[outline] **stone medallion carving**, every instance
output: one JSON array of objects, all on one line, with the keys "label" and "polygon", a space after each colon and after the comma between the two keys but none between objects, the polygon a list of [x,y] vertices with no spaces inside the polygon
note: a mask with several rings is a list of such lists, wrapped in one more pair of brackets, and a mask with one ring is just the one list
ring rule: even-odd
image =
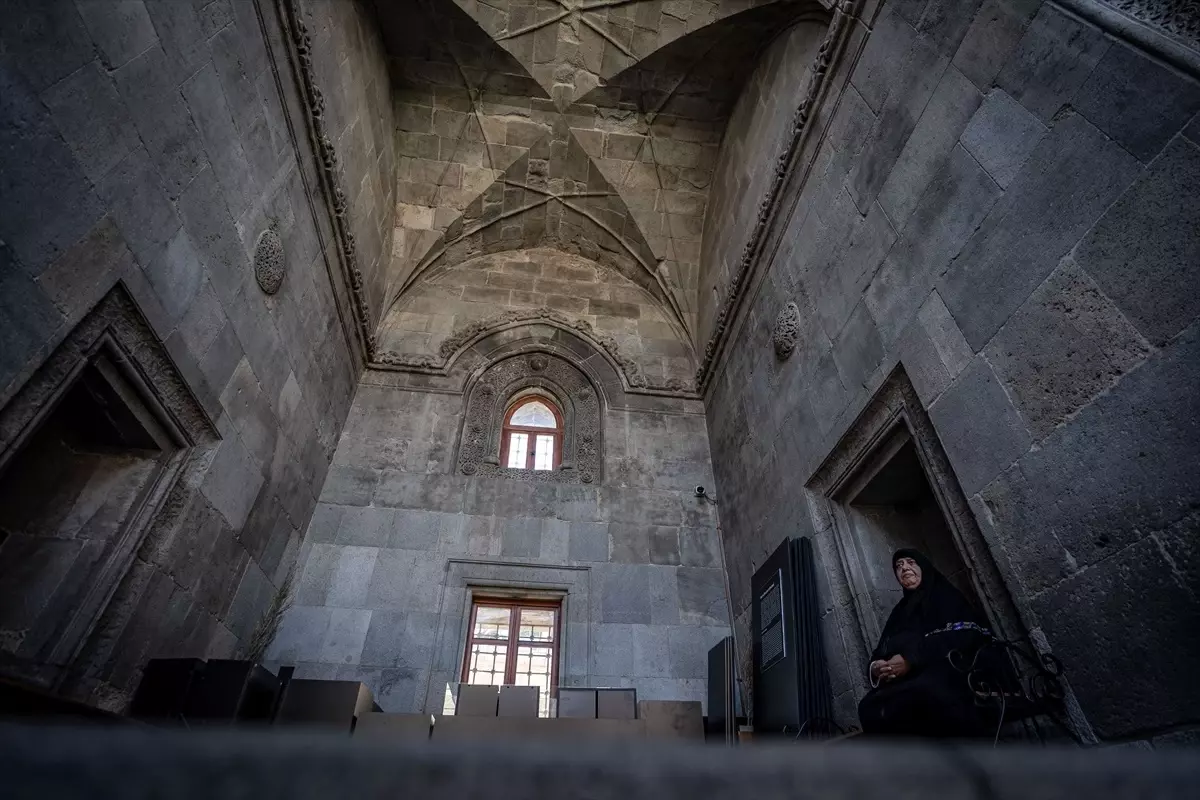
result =
[{"label": "stone medallion carving", "polygon": [[788,302],[782,310],[776,320],[773,332],[773,343],[776,354],[779,359],[786,359],[791,355],[795,348],[799,337],[800,315],[798,307],[795,302]]},{"label": "stone medallion carving", "polygon": [[[601,405],[596,391],[581,370],[558,356],[538,353],[530,356],[513,356],[497,362],[484,371],[469,391],[456,464],[458,472],[464,475],[498,476],[526,482],[584,484],[599,483],[602,463],[601,434]],[[558,470],[540,471],[510,469],[500,466],[501,432],[505,413],[513,395],[528,389],[538,389],[557,403],[563,415],[562,459]]]},{"label": "stone medallion carving", "polygon": [[275,294],[279,289],[283,281],[285,266],[285,255],[283,243],[277,232],[272,229],[267,229],[259,237],[256,245],[253,264],[256,279],[263,292],[269,295]]}]

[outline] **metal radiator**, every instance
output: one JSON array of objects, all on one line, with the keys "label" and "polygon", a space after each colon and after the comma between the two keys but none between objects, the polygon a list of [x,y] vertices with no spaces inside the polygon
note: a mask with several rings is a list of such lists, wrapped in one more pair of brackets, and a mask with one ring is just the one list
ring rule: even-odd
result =
[{"label": "metal radiator", "polygon": [[820,628],[820,609],[816,586],[815,562],[811,542],[808,538],[786,539],[752,577],[753,695],[754,726],[756,733],[812,738],[833,732],[831,690]]}]

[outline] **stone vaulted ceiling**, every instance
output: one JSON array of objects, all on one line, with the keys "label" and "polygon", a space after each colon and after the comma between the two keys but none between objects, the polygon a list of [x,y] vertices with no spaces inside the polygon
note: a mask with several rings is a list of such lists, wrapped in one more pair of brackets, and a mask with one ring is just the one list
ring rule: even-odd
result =
[{"label": "stone vaulted ceiling", "polygon": [[480,255],[533,248],[558,248],[615,270],[660,303],[682,341],[689,341],[695,326],[701,244],[709,189],[725,123],[764,45],[795,21],[824,15],[818,3],[777,0],[375,0],[390,59],[397,126],[397,208],[395,241],[387,289],[387,307],[393,307],[416,283]]}]

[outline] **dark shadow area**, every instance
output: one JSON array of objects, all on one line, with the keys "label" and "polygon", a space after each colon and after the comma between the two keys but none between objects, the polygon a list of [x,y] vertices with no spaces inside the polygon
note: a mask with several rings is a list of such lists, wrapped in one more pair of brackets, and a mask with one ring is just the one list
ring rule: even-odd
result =
[{"label": "dark shadow area", "polygon": [[105,358],[86,366],[54,407],[0,468],[0,652],[21,660],[46,658],[75,616],[99,568],[146,495],[165,459],[165,439],[137,398]]},{"label": "dark shadow area", "polygon": [[901,432],[890,448],[885,445],[873,471],[867,470],[862,481],[852,488],[845,505],[845,512],[871,571],[872,587],[881,622],[902,595],[891,569],[891,554],[901,548],[914,548],[926,554],[942,574],[974,604],[980,605],[964,562],[922,466],[915,445],[905,430]]}]

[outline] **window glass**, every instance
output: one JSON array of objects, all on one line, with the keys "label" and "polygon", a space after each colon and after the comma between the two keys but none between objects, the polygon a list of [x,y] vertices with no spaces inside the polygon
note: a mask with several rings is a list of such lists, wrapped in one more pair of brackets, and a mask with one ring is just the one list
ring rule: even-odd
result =
[{"label": "window glass", "polygon": [[510,424],[514,426],[552,428],[557,427],[556,417],[549,407],[538,401],[533,401],[521,406],[511,417]]},{"label": "window glass", "polygon": [[513,433],[511,435],[508,457],[507,467],[512,468],[525,468],[526,464],[528,440],[528,433]]},{"label": "window glass", "polygon": [[474,638],[500,639],[507,640],[509,636],[511,609],[507,607],[495,607],[477,606],[474,634]]},{"label": "window glass", "polygon": [[545,609],[523,608],[521,612],[518,635],[520,640],[525,641],[549,642],[553,640],[556,612],[552,609]]},{"label": "window glass", "polygon": [[535,460],[534,467],[535,470],[552,470],[554,462],[554,453],[555,437],[548,435],[537,435],[536,440]]},{"label": "window glass", "polygon": [[472,645],[469,657],[468,683],[484,685],[503,685],[505,680],[508,647],[504,644],[493,644],[477,643]]},{"label": "window glass", "polygon": [[468,641],[462,679],[466,683],[482,685],[538,686],[539,716],[550,716],[553,712],[558,647],[557,626],[560,607],[537,602],[493,600],[475,602],[473,623]]}]

